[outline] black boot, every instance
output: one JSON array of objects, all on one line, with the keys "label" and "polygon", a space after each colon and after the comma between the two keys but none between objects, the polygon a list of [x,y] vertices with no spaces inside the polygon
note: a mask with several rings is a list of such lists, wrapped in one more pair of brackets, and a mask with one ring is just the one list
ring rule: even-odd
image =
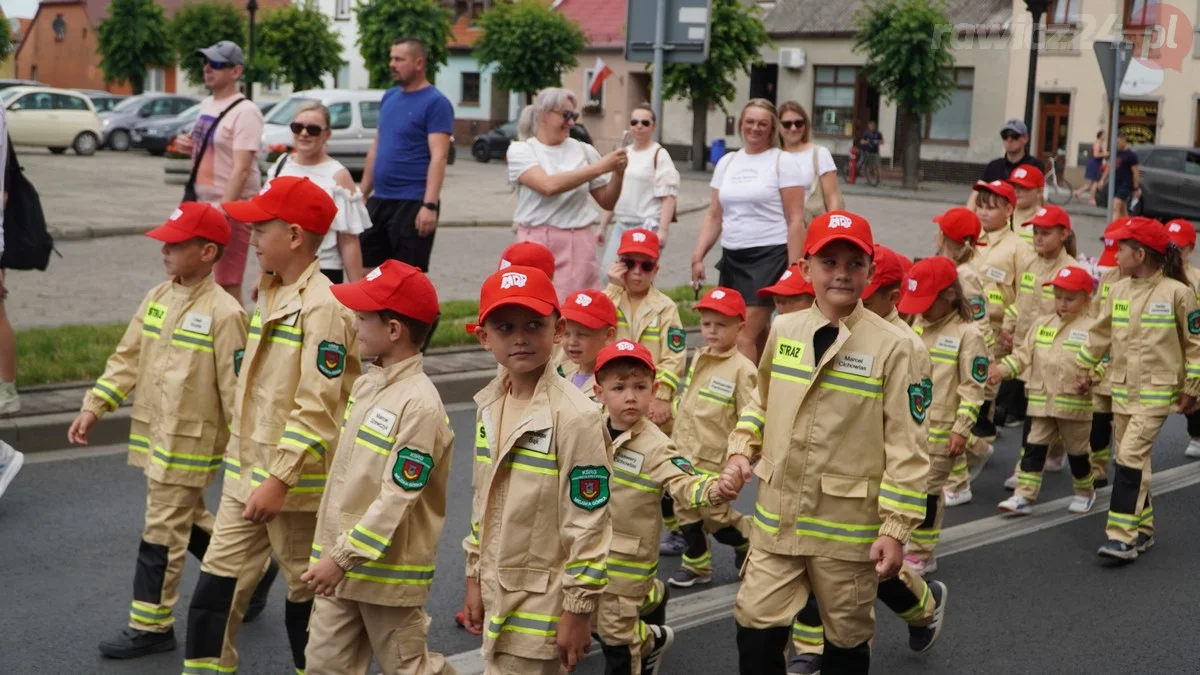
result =
[{"label": "black boot", "polygon": [[299,671],[303,671],[306,665],[305,654],[308,637],[308,628],[313,606],[313,600],[305,602],[296,603],[285,601],[285,625],[294,661],[295,668]]},{"label": "black boot", "polygon": [[120,634],[99,644],[99,651],[106,657],[114,659],[131,659],[158,653],[176,650],[177,646],[173,628],[164,633],[156,633],[137,630],[127,626]]},{"label": "black boot", "polygon": [[744,627],[738,624],[736,638],[739,655],[739,674],[744,675],[786,675],[787,665],[785,655],[790,633],[790,626],[775,627],[764,629],[753,629]]},{"label": "black boot", "polygon": [[266,608],[269,594],[274,581],[279,573],[279,568],[276,562],[271,558],[268,568],[256,587],[249,602],[247,610],[243,618],[243,623],[250,623],[256,620]]}]

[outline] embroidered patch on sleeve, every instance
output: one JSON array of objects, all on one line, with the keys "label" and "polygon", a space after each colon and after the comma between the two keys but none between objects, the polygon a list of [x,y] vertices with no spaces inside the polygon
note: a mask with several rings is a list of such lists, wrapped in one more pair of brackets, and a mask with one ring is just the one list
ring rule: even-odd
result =
[{"label": "embroidered patch on sleeve", "polygon": [[983,383],[987,380],[989,365],[989,361],[987,357],[983,356],[978,356],[973,359],[971,374],[973,379],[979,383]]},{"label": "embroidered patch on sleeve", "polygon": [[908,394],[910,414],[917,423],[921,424],[925,422],[929,403],[923,384],[919,383],[908,386]]},{"label": "embroidered patch on sleeve", "polygon": [[238,349],[234,351],[233,360],[233,368],[236,376],[239,376],[245,352],[245,349]]},{"label": "embroidered patch on sleeve", "polygon": [[413,491],[423,488],[427,483],[435,462],[429,454],[407,447],[405,447],[398,451],[392,473],[394,482],[404,490]]},{"label": "embroidered patch on sleeve", "polygon": [[1188,314],[1187,320],[1189,333],[1193,335],[1200,335],[1200,309],[1197,309]]},{"label": "embroidered patch on sleeve", "polygon": [[982,319],[986,314],[986,305],[983,297],[971,297],[969,302],[972,318],[976,320]]},{"label": "embroidered patch on sleeve", "polygon": [[680,457],[673,457],[670,461],[682,471],[690,475],[695,475],[696,471],[691,463],[686,458]]},{"label": "embroidered patch on sleeve", "polygon": [[319,372],[330,379],[340,376],[344,371],[347,352],[345,345],[329,341],[322,341],[319,345],[317,355],[317,365]]},{"label": "embroidered patch on sleeve", "polygon": [[677,353],[683,351],[686,345],[686,332],[681,328],[670,328],[668,331],[668,346],[672,351]]},{"label": "embroidered patch on sleeve", "polygon": [[570,499],[573,504],[587,511],[593,511],[607,504],[609,499],[609,470],[602,466],[576,466],[569,472],[570,490]]}]

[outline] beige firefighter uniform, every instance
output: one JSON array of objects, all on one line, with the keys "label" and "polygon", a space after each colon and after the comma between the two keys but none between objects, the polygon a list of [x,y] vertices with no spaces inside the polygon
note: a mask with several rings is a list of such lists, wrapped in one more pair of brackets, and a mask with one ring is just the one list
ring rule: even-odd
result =
[{"label": "beige firefighter uniform", "polygon": [[1031,420],[1031,427],[1020,458],[1016,494],[1032,501],[1037,501],[1042,485],[1045,462],[1050,445],[1061,437],[1067,453],[1073,478],[1073,488],[1076,495],[1091,496],[1094,492],[1089,443],[1091,430],[1092,400],[1090,395],[1075,394],[1076,354],[1086,339],[1092,318],[1081,315],[1063,317],[1053,314],[1041,318],[1016,345],[1013,353],[1001,359],[1000,369],[1006,380],[1025,373],[1028,404],[1027,415]]},{"label": "beige firefighter uniform", "polygon": [[661,495],[667,491],[678,505],[694,509],[725,502],[716,492],[717,475],[699,473],[671,440],[653,424],[644,418],[611,441],[613,452],[611,486],[613,498],[609,506],[612,525],[611,545],[607,561],[608,581],[593,619],[593,626],[603,645],[609,663],[629,663],[629,672],[640,673],[642,661],[653,647],[653,637],[640,617],[653,591],[661,590],[656,584],[661,527],[659,513]]},{"label": "beige firefighter uniform", "polygon": [[[189,634],[184,672],[206,675],[219,663],[220,668],[237,667],[236,638],[249,598],[266,558],[273,552],[289,588],[286,620],[294,659],[302,669],[307,626],[313,594],[299,578],[307,568],[316,522],[316,514],[324,489],[345,404],[360,367],[352,313],[334,299],[315,259],[295,283],[284,287],[276,275],[265,274],[260,282],[259,303],[251,320],[246,351],[241,363],[235,401],[231,440],[225,459],[225,484],[212,538],[189,614]],[[256,524],[241,517],[248,498],[270,476],[290,486],[278,517],[265,524]]]},{"label": "beige firefighter uniform", "polygon": [[1032,246],[1033,242],[1033,225],[1023,225],[1034,218],[1039,210],[1045,206],[1042,204],[1036,204],[1026,208],[1015,207],[1012,219],[1013,227],[1017,232],[1020,239],[1025,243]]},{"label": "beige firefighter uniform", "polygon": [[[735,606],[735,617],[740,627],[753,631],[789,626],[811,592],[817,596],[829,649],[861,649],[874,633],[874,601],[879,580],[868,552],[877,537],[888,536],[907,544],[912,530],[925,519],[927,496],[924,490],[930,464],[921,435],[931,394],[914,359],[911,338],[884,319],[863,308],[861,301],[850,315],[833,325],[815,308],[776,318],[759,369],[759,397],[744,411],[730,439],[730,452],[757,463],[753,472],[760,479],[749,554]],[[771,661],[775,647],[782,651],[786,644],[771,644],[742,653]],[[814,338],[833,341],[819,356]]]},{"label": "beige firefighter uniform", "polygon": [[[930,324],[919,316],[912,329],[920,336],[932,362],[933,396],[929,410],[928,449],[931,467],[926,490],[930,495],[939,495],[933,527],[914,536],[908,552],[923,561],[933,561],[944,515],[944,490],[964,490],[969,480],[967,454],[973,455],[975,462],[986,455],[986,443],[975,438],[971,432],[985,399],[986,382],[990,363],[989,352],[976,324],[963,319],[954,311],[939,320]],[[952,433],[966,438],[966,453],[957,457],[950,457],[947,453]]]},{"label": "beige firefighter uniform", "polygon": [[[519,422],[499,419],[509,387],[508,376],[496,379],[476,396],[477,414],[471,531],[464,540],[467,578],[480,580],[484,613],[483,654],[491,672],[505,672],[500,663],[516,662],[516,672],[544,672],[556,658],[557,623],[562,612],[591,616],[608,581],[606,562],[612,537],[608,506],[610,466],[601,417],[593,402],[548,364]],[[501,423],[508,434],[498,439]]]},{"label": "beige firefighter uniform", "polygon": [[1063,247],[1054,258],[1046,258],[1028,249],[1020,262],[1018,269],[1018,290],[1016,300],[1006,308],[1004,321],[1002,329],[1012,334],[1015,343],[1017,338],[1028,334],[1029,328],[1039,317],[1054,313],[1054,298],[1053,287],[1042,285],[1052,279],[1064,267],[1079,264]]},{"label": "beige firefighter uniform", "polygon": [[673,300],[656,288],[651,287],[648,293],[640,302],[635,313],[631,298],[624,288],[610,283],[604,291],[617,307],[617,339],[630,339],[648,348],[654,358],[659,386],[656,396],[659,400],[671,401],[679,389],[685,366],[686,334],[683,328],[678,308]]},{"label": "beige firefighter uniform", "polygon": [[1196,293],[1189,287],[1159,272],[1148,278],[1126,278],[1115,282],[1076,359],[1083,375],[1089,374],[1105,355],[1112,354],[1107,374],[1111,380],[1116,433],[1117,457],[1107,529],[1108,539],[1133,545],[1139,532],[1152,535],[1154,531],[1150,487],[1152,445],[1181,392],[1194,397],[1200,394],[1200,310],[1196,309]]},{"label": "beige firefighter uniform", "polygon": [[218,474],[226,446],[236,383],[236,365],[245,344],[246,316],[242,307],[216,284],[211,275],[190,288],[170,280],[158,285],[147,294],[106,365],[105,371],[83,398],[82,410],[100,417],[122,405],[128,396],[135,393],[129,442],[128,464],[143,468],[147,479],[146,509],[130,614],[130,627],[146,632],[166,632],[174,626],[173,608],[178,598],[177,588],[189,542],[201,558],[212,530],[213,518],[204,506],[204,490]]},{"label": "beige firefighter uniform", "polygon": [[[1094,370],[1091,389],[1093,413],[1090,447],[1091,452],[1092,476],[1094,481],[1107,481],[1113,443],[1113,427],[1111,383],[1107,375],[1107,367],[1110,361],[1110,356],[1106,355]],[[1112,284],[1121,279],[1123,275],[1118,267],[1111,267],[1102,272],[1089,309],[1089,315],[1092,319],[1098,316],[1111,291]]]},{"label": "beige firefighter uniform", "polygon": [[316,598],[306,656],[308,675],[365,673],[374,655],[386,674],[404,675],[452,672],[442,655],[428,652],[426,642],[428,618],[423,609],[433,580],[437,547],[443,525],[454,436],[437,390],[423,371],[423,357],[418,354],[385,368],[372,365],[354,385],[318,517],[317,533],[312,548],[312,563],[327,555],[347,574],[332,596]]},{"label": "beige firefighter uniform", "polygon": [[1014,303],[1017,297],[1018,269],[1021,257],[1021,251],[1025,248],[1019,237],[1008,227],[992,232],[983,232],[979,248],[982,257],[977,261],[985,288],[988,318],[995,338],[1003,326],[1005,309]]},{"label": "beige firefighter uniform", "polygon": [[978,266],[979,258],[957,265],[958,279],[970,309],[971,318],[975,323],[983,339],[990,355],[995,343],[995,337],[987,311],[986,291],[984,287],[984,282]]},{"label": "beige firefighter uniform", "polygon": [[[556,366],[558,373],[574,386],[573,378],[580,372],[579,365],[567,357]],[[595,393],[595,372],[593,371],[582,385],[577,388],[599,407],[603,408]]]}]

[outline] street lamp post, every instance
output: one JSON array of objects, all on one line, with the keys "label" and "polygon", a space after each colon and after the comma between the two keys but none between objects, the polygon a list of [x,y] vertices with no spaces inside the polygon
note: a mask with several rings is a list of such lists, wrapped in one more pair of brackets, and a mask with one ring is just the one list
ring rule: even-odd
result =
[{"label": "street lamp post", "polygon": [[253,72],[250,67],[253,63],[255,46],[255,15],[258,9],[258,4],[256,0],[248,0],[246,6],[249,20],[248,27],[248,48],[247,57],[246,98],[253,101]]},{"label": "street lamp post", "polygon": [[1051,0],[1025,0],[1025,4],[1032,17],[1031,39],[1027,85],[1024,120],[1027,128],[1030,132],[1029,137],[1032,145],[1033,129],[1033,115],[1038,57],[1041,38],[1041,20],[1049,5]]}]

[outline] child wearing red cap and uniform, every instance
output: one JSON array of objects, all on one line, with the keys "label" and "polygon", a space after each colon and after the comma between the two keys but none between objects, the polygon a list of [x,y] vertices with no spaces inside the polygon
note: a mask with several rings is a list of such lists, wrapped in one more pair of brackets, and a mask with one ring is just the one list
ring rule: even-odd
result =
[{"label": "child wearing red cap and uniform", "polygon": [[472,481],[474,492],[470,531],[463,544],[466,555],[465,629],[484,638],[482,651],[488,675],[556,675],[579,664],[591,641],[589,621],[608,582],[607,559],[612,539],[609,509],[611,464],[599,411],[589,398],[557,373],[551,361],[552,348],[565,329],[555,289],[548,276],[536,268],[513,266],[493,274],[482,284],[477,337],[505,370],[477,395],[477,439]]},{"label": "child wearing red cap and uniform", "polygon": [[1045,178],[1042,170],[1034,166],[1028,165],[1020,165],[1013,169],[1007,181],[1013,185],[1015,197],[1014,222],[1018,227],[1019,237],[1028,244],[1033,245],[1033,230],[1026,225],[1035,217],[1038,210],[1044,206],[1044,194]]},{"label": "child wearing red cap and uniform", "polygon": [[1067,508],[1072,514],[1089,512],[1095,499],[1089,443],[1091,432],[1092,403],[1091,396],[1074,394],[1075,360],[1079,348],[1086,339],[1091,321],[1087,311],[1094,283],[1090,274],[1079,266],[1064,267],[1047,285],[1054,290],[1056,312],[1036,321],[1010,355],[991,367],[989,379],[992,383],[1026,373],[1029,428],[1019,463],[1018,483],[1015,494],[999,504],[1000,510],[1016,515],[1028,515],[1041,490],[1045,465],[1050,444],[1060,439],[1066,450],[1073,478],[1074,498]]},{"label": "child wearing red cap and uniform", "polygon": [[1117,454],[1106,534],[1109,540],[1097,551],[1100,556],[1132,561],[1154,544],[1154,524],[1150,490],[1152,446],[1177,401],[1179,413],[1193,413],[1200,390],[1200,317],[1194,290],[1188,285],[1179,251],[1160,222],[1140,217],[1129,219],[1113,236],[1119,243],[1117,263],[1128,276],[1114,284],[1077,357],[1076,393],[1088,393],[1092,371],[1109,353]]},{"label": "child wearing red cap and uniform", "polygon": [[760,298],[773,298],[776,314],[781,315],[810,308],[815,298],[815,291],[811,283],[805,279],[799,265],[794,263],[784,271],[777,283],[758,290],[755,295]]},{"label": "child wearing red cap and uniform", "polygon": [[[737,424],[761,424],[761,419],[741,416],[752,399],[757,385],[757,370],[754,364],[737,349],[737,336],[745,326],[746,306],[741,294],[732,289],[718,286],[708,291],[693,307],[700,313],[700,325],[704,346],[695,351],[677,401],[673,440],[700,474],[716,477],[724,465],[729,435]],[[748,547],[749,519],[726,504],[709,508],[677,508],[676,513],[687,547],[682,553],[682,566],[667,580],[670,585],[684,588],[711,582],[712,558],[708,540],[708,534],[735,550],[735,566],[740,569]]]},{"label": "child wearing red cap and uniform", "polygon": [[[805,239],[803,269],[817,291],[814,308],[776,318],[759,369],[758,399],[750,404],[730,438],[727,464],[718,483],[723,496],[733,500],[754,474],[760,478],[749,550],[735,606],[740,673],[751,675],[785,673],[786,649],[794,617],[814,593],[826,619],[822,673],[868,673],[875,625],[873,598],[878,580],[897,576],[903,566],[903,546],[926,515],[928,462],[921,436],[930,397],[914,358],[911,340],[903,331],[862,306],[860,298],[872,274],[873,240],[869,224],[858,215],[834,210],[813,220]],[[913,610],[933,618],[934,604],[916,597]]]},{"label": "child wearing red cap and uniform", "polygon": [[[1092,390],[1092,418],[1090,442],[1093,484],[1096,489],[1108,486],[1108,468],[1110,463],[1113,419],[1111,391],[1111,381],[1106,372],[1110,357],[1105,357],[1094,370]],[[1088,313],[1091,318],[1097,317],[1111,290],[1112,285],[1124,276],[1117,262],[1116,254],[1119,244],[1114,238],[1124,225],[1127,218],[1121,218],[1108,225],[1103,237],[1104,249],[1097,263],[1101,271]]]},{"label": "child wearing red cap and uniform", "polygon": [[[1169,237],[1179,250],[1183,263],[1184,271],[1190,285],[1197,293],[1198,302],[1200,302],[1200,270],[1191,264],[1191,256],[1195,249],[1196,237],[1196,230],[1192,223],[1184,219],[1174,219],[1167,222],[1165,226]],[[1185,451],[1185,456],[1192,458],[1200,458],[1200,413],[1194,413],[1187,416],[1188,434],[1190,438],[1189,444]]]},{"label": "child wearing red cap and uniform", "polygon": [[335,675],[366,672],[374,658],[386,673],[454,673],[440,654],[427,652],[426,641],[428,621],[423,608],[432,583],[438,543],[443,525],[454,436],[437,390],[423,370],[422,348],[440,312],[435,288],[418,268],[390,259],[355,283],[335,285],[329,290],[341,304],[357,313],[354,325],[362,355],[372,363],[355,383],[348,399],[327,488],[322,498],[309,568],[301,578],[316,595],[310,623],[306,674]]},{"label": "child wearing red cap and uniform", "polygon": [[597,358],[601,350],[616,340],[617,310],[610,298],[600,291],[587,289],[570,293],[562,307],[562,315],[566,322],[564,337],[559,347],[566,358],[558,363],[559,373],[599,404],[599,400],[594,396],[594,389]]},{"label": "child wearing red cap and uniform", "polygon": [[670,492],[675,502],[693,509],[705,508],[725,502],[716,492],[717,477],[711,474],[697,472],[667,436],[645,419],[656,386],[653,357],[647,348],[627,340],[621,340],[602,349],[598,357],[595,393],[606,409],[607,440],[613,449],[611,489],[612,543],[608,559],[609,580],[592,621],[606,661],[605,673],[612,675],[657,675],[664,655],[674,640],[674,631],[665,625],[667,592],[656,576],[660,524],[657,516],[662,492]]},{"label": "child wearing red cap and uniform", "polygon": [[[980,220],[982,231],[980,240],[976,243],[981,255],[978,261],[985,289],[988,318],[994,342],[991,354],[993,360],[997,360],[1007,353],[1001,349],[999,338],[1006,307],[1014,302],[1017,296],[1017,269],[1024,244],[1012,229],[1012,214],[1016,199],[1013,186],[1005,181],[993,181],[989,183],[978,181],[974,187],[977,197],[975,211]],[[990,438],[996,435],[996,426],[1004,423],[1004,405],[997,405],[997,401],[1005,403],[1011,400],[1015,382],[1003,383],[999,390],[988,386],[984,405],[974,432],[977,437]]]},{"label": "child wearing red cap and uniform", "polygon": [[345,402],[360,369],[352,313],[336,301],[329,289],[332,284],[320,271],[317,253],[337,211],[327,192],[308,179],[286,176],[270,181],[252,200],[222,204],[229,218],[252,225],[251,241],[264,273],[259,285],[258,304],[251,320],[245,353],[235,361],[239,379],[233,404],[232,435],[225,459],[225,482],[212,538],[189,609],[184,668],[186,673],[237,669],[236,639],[252,586],[268,556],[274,553],[288,585],[285,624],[295,666],[303,670],[314,593],[300,577],[307,570],[321,497],[332,460]]},{"label": "child wearing red cap and uniform", "polygon": [[226,445],[236,382],[236,366],[245,343],[246,313],[235,299],[217,285],[211,272],[230,236],[230,227],[224,215],[211,205],[193,202],[181,204],[164,224],[146,234],[162,243],[163,264],[170,279],[152,288],[143,300],[100,377],[85,396],[81,410],[67,433],[70,443],[87,445],[89,433],[100,417],[118,408],[136,391],[129,441],[128,464],[143,468],[147,479],[145,522],[139,549],[128,625],[118,636],[100,643],[100,653],[112,658],[133,658],[176,648],[173,608],[178,599],[177,589],[188,550],[202,559],[213,529],[213,518],[204,505],[204,489],[217,477]]}]

